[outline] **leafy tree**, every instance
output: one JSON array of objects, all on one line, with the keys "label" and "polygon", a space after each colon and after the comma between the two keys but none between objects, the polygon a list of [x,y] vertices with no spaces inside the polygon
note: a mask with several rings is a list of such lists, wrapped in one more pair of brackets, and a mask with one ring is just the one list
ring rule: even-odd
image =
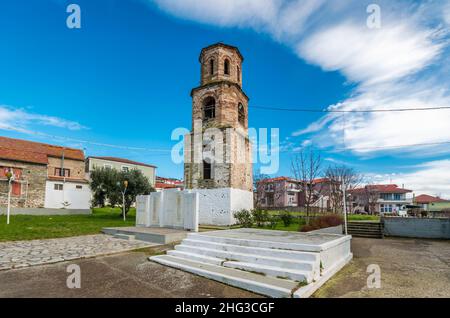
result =
[{"label": "leafy tree", "polygon": [[127,181],[127,185],[125,193],[125,214],[127,214],[131,206],[135,201],[137,195],[145,195],[155,191],[151,186],[147,177],[143,175],[140,170],[135,169],[128,171],[119,171],[115,169],[107,168],[102,168],[98,169],[94,169],[91,174],[91,178],[90,187],[93,193],[93,197],[92,204],[95,206],[104,206],[107,202],[112,206],[120,206],[122,212],[123,206],[123,202],[122,193],[125,188],[125,181]]}]

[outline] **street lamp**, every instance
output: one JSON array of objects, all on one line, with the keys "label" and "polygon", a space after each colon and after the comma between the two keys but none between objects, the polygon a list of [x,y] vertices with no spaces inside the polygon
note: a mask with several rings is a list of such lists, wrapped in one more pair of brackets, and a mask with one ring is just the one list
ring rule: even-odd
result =
[{"label": "street lamp", "polygon": [[7,178],[8,182],[8,193],[7,212],[7,224],[11,223],[10,222],[10,213],[11,197],[12,183],[14,180],[14,174],[12,169],[8,169],[8,171],[5,171],[5,174]]},{"label": "street lamp", "polygon": [[[128,181],[126,180],[124,180],[123,183],[123,190],[120,190],[122,194],[123,203],[122,208],[123,216],[123,220],[126,221],[125,206],[125,196],[127,189],[128,185]],[[121,187],[120,182],[117,182],[117,186],[120,188]]]}]

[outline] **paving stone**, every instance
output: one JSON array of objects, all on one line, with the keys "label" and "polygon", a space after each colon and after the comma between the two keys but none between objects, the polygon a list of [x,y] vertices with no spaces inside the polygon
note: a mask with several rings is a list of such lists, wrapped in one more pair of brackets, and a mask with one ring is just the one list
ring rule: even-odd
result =
[{"label": "paving stone", "polygon": [[65,238],[42,240],[3,242],[0,243],[0,270],[5,270],[13,268],[20,268],[45,264],[48,264],[83,258],[94,257],[101,255],[110,254],[157,245],[151,243],[139,241],[131,241],[115,238],[108,235],[101,234],[97,235],[91,235]]}]

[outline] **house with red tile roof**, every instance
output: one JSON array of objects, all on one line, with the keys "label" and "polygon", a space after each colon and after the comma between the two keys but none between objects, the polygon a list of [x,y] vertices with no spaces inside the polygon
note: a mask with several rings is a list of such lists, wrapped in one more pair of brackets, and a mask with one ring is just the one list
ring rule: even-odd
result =
[{"label": "house with red tile roof", "polygon": [[0,136],[0,206],[5,206],[8,192],[7,173],[11,172],[14,176],[11,191],[11,207],[16,208],[44,208],[76,210],[90,210],[90,191],[84,170],[84,152],[78,149]]},{"label": "house with red tile roof", "polygon": [[414,191],[406,189],[395,184],[379,184],[377,185],[367,185],[363,187],[350,190],[347,192],[350,196],[349,203],[353,212],[367,212],[372,214],[385,213],[397,213],[401,210],[404,210],[406,206],[412,204],[412,198],[406,196]]},{"label": "house with red tile roof", "polygon": [[424,211],[437,212],[447,209],[450,210],[450,200],[446,200],[441,198],[432,196],[430,195],[422,194],[422,195],[415,196],[413,201],[414,205],[422,206],[421,207]]}]

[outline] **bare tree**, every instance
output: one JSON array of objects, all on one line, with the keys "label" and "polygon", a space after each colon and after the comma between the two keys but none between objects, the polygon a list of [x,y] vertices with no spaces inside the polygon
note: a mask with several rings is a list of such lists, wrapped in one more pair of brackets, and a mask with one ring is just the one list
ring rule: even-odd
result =
[{"label": "bare tree", "polygon": [[375,187],[370,185],[366,185],[364,188],[364,200],[369,214],[375,214],[378,201],[379,197],[379,193]]},{"label": "bare tree", "polygon": [[255,202],[255,207],[258,208],[261,206],[261,201],[263,200],[264,196],[263,197],[264,189],[264,185],[261,181],[266,180],[264,179],[269,179],[269,175],[259,173],[255,173],[253,176],[253,188],[255,193],[256,191],[255,197],[254,204]]},{"label": "bare tree", "polygon": [[315,200],[314,184],[314,180],[318,178],[321,173],[322,159],[320,153],[316,152],[312,147],[307,150],[303,150],[296,156],[292,159],[291,164],[291,168],[295,178],[300,181],[301,190],[304,194],[306,211],[306,217],[308,223],[309,219],[311,207]]},{"label": "bare tree", "polygon": [[343,206],[344,202],[343,197],[344,189],[347,194],[352,190],[359,186],[363,180],[362,175],[358,174],[353,168],[348,167],[344,165],[335,165],[327,168],[325,173],[325,177],[329,180],[329,196],[332,208],[334,213],[338,213],[343,211]]}]

